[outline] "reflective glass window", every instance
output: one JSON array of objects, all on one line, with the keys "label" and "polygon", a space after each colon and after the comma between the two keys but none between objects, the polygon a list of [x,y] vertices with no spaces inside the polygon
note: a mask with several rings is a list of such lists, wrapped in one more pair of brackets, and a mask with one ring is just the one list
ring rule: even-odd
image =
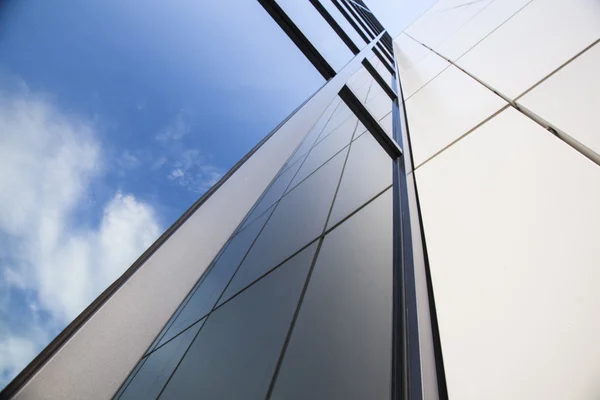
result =
[{"label": "reflective glass window", "polygon": [[392,190],[387,191],[335,229],[325,237],[319,254],[272,393],[272,399],[390,399],[391,380],[393,273],[393,245]]},{"label": "reflective glass window", "polygon": [[338,113],[338,111],[342,105],[340,96],[336,96],[332,102],[327,108],[307,134],[303,141],[295,152],[290,158],[283,169],[284,170],[302,158],[310,149],[312,147],[323,130],[328,124],[333,115]]},{"label": "reflective glass window", "polygon": [[312,245],[212,313],[163,392],[160,399],[264,399],[270,383],[303,287],[316,247]]},{"label": "reflective glass window", "polygon": [[308,1],[288,0],[275,0],[319,52],[327,61],[335,71],[340,71],[353,57],[352,53],[335,32],[313,6]]},{"label": "reflective glass window", "polygon": [[387,187],[392,184],[392,160],[368,131],[352,143],[344,171],[332,210],[328,226],[332,226],[357,209]]},{"label": "reflective glass window", "polygon": [[386,83],[391,87],[392,83],[392,75],[389,71],[377,56],[373,55],[373,57],[369,59],[371,63],[375,69],[381,76]]},{"label": "reflective glass window", "polygon": [[308,178],[284,196],[276,208],[271,218],[260,235],[228,287],[221,301],[222,302],[236,293],[316,238],[322,233],[333,199],[345,159],[343,152],[335,156]]},{"label": "reflective glass window", "polygon": [[363,67],[362,67],[348,80],[347,85],[361,102],[364,104],[366,101],[368,93],[370,88],[373,83],[373,78],[369,72]]},{"label": "reflective glass window", "polygon": [[201,321],[168,343],[153,352],[140,362],[141,366],[135,375],[117,398],[120,400],[143,400],[156,398],[177,366],[193,339],[205,321]]},{"label": "reflective glass window", "polygon": [[364,33],[369,40],[370,42],[375,37],[370,28],[364,29],[362,25],[367,26],[365,22],[361,19],[360,18],[360,22],[357,21],[359,20],[355,17],[356,13],[353,8],[352,10],[344,1],[340,1],[338,2],[342,4],[342,7],[350,17],[355,23],[358,28]]},{"label": "reflective glass window", "polygon": [[362,39],[358,33],[347,20],[333,4],[331,0],[319,0],[323,6],[336,21],[345,32],[359,49],[362,49],[367,43]]},{"label": "reflective glass window", "polygon": [[327,136],[342,125],[347,122],[348,119],[354,117],[354,114],[344,102],[341,102],[339,106],[333,114],[322,131],[320,136],[318,138],[317,142],[324,139]]},{"label": "reflective glass window", "polygon": [[307,157],[304,163],[296,175],[289,188],[288,191],[293,188],[350,143],[359,120],[355,117],[349,119],[337,129],[313,147]]},{"label": "reflective glass window", "polygon": [[251,213],[246,219],[242,227],[243,228],[246,226],[259,216],[263,214],[267,209],[280,199],[286,190],[302,164],[300,160],[288,168],[277,177],[258,202]]},{"label": "reflective glass window", "polygon": [[235,235],[211,268],[204,279],[200,284],[187,303],[176,317],[171,326],[161,340],[162,343],[166,342],[193,323],[203,317],[210,312],[252,244],[272,212],[274,207],[259,217],[246,228]]}]

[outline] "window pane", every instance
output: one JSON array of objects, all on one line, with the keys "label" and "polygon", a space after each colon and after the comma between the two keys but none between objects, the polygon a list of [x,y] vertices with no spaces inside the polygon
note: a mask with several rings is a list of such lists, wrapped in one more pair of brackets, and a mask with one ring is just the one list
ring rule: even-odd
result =
[{"label": "window pane", "polygon": [[297,185],[332,157],[337,154],[340,150],[349,144],[352,138],[358,122],[357,117],[350,118],[337,129],[317,144],[312,149],[289,188],[288,191]]},{"label": "window pane", "polygon": [[354,114],[343,101],[333,114],[320,135],[317,142],[323,139],[343,124],[350,118],[354,117]]},{"label": "window pane", "polygon": [[[371,31],[367,26],[366,32],[363,28],[363,25],[366,26],[366,23],[365,25],[364,21],[362,26],[353,15],[357,14],[353,11],[355,10],[349,11],[350,8],[342,1],[339,2],[342,4],[342,8],[344,8],[346,12],[355,23],[362,32],[369,38],[369,43],[375,37]],[[361,21],[362,23],[362,18]]]},{"label": "window pane", "polygon": [[239,269],[225,293],[221,302],[230,297],[275,266],[322,234],[342,169],[346,154],[339,153],[316,172],[282,198],[268,223]]},{"label": "window pane", "polygon": [[393,114],[390,112],[383,118],[379,121],[379,123],[386,133],[392,138],[393,138]]},{"label": "window pane", "polygon": [[337,95],[323,114],[311,129],[301,144],[292,157],[288,161],[284,169],[301,159],[311,148],[327,124],[334,113],[338,112],[338,108],[341,107],[341,98]]},{"label": "window pane", "polygon": [[319,0],[323,6],[336,21],[346,33],[360,50],[368,43],[363,40],[355,29],[351,25],[347,20],[333,4],[330,0]]},{"label": "window pane", "polygon": [[205,316],[213,307],[245,255],[269,217],[273,208],[259,217],[246,228],[240,231],[230,242],[214,264],[189,301],[184,307],[160,342],[165,342],[199,319]]},{"label": "window pane", "polygon": [[205,321],[202,321],[148,356],[146,360],[139,361],[143,364],[135,376],[117,399],[122,400],[134,399],[141,400],[156,398],[174,370],[198,331],[202,326]]},{"label": "window pane", "polygon": [[373,55],[373,57],[369,59],[371,63],[376,70],[381,76],[386,83],[391,87],[392,83],[392,76],[388,69],[385,66],[377,56]]},{"label": "window pane", "polygon": [[242,229],[263,213],[268,208],[278,201],[285,192],[294,176],[302,164],[301,162],[297,162],[277,177],[255,207],[242,226]]},{"label": "window pane", "polygon": [[348,48],[325,20],[308,1],[288,0],[277,0],[277,2],[286,13],[327,61],[335,71],[340,71],[346,63],[352,59],[353,55]]},{"label": "window pane", "polygon": [[362,67],[348,80],[347,85],[361,102],[364,104],[367,98],[368,93],[370,88],[373,83],[373,78],[371,74],[363,67]]},{"label": "window pane", "polygon": [[328,224],[329,228],[354,211],[387,187],[392,184],[392,160],[370,133],[368,132],[352,143],[346,165]]},{"label": "window pane", "polygon": [[386,192],[326,236],[317,259],[306,294],[275,384],[272,399],[390,399],[393,282],[392,255],[392,190]]},{"label": "window pane", "polygon": [[308,248],[211,314],[205,325],[162,394],[161,399],[264,399],[271,380],[316,248],[316,244]]}]

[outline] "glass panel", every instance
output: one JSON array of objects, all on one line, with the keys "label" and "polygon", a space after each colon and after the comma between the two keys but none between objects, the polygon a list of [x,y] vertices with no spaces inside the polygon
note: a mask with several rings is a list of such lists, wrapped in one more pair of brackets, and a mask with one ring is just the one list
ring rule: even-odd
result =
[{"label": "glass panel", "polygon": [[274,207],[259,217],[245,229],[241,230],[232,240],[216,261],[189,301],[184,307],[160,342],[165,342],[199,319],[205,316],[212,308],[228,283],[239,265],[272,212]]},{"label": "glass panel", "polygon": [[386,133],[392,138],[393,138],[393,115],[390,111],[384,118],[379,121],[379,123]]},{"label": "glass panel", "polygon": [[275,266],[322,234],[323,230],[340,176],[345,159],[345,153],[339,153],[316,172],[283,197],[272,216],[226,290],[221,302],[230,297]]},{"label": "glass panel", "polygon": [[367,43],[362,39],[358,33],[336,7],[332,4],[331,0],[319,0],[323,6],[336,21],[355,44],[361,50]]},{"label": "glass panel", "polygon": [[370,60],[371,63],[384,80],[390,87],[391,89],[392,81],[392,75],[382,62],[380,60],[377,56],[373,56]]},{"label": "glass panel", "polygon": [[344,102],[342,102],[331,118],[326,125],[318,139],[319,142],[321,140],[338,128],[343,124],[350,118],[354,116],[354,114]]},{"label": "glass panel", "polygon": [[369,72],[363,67],[362,67],[348,80],[347,85],[361,102],[364,104],[366,100],[369,90],[373,82],[373,78]]},{"label": "glass panel", "polygon": [[329,228],[354,211],[387,187],[392,184],[392,160],[370,133],[366,133],[352,143],[346,165],[328,224]]},{"label": "glass panel", "polygon": [[374,82],[369,92],[365,106],[369,111],[374,118],[374,119],[378,121],[387,115],[392,109],[392,101],[389,97],[377,82]]},{"label": "glass panel", "polygon": [[142,400],[156,398],[174,370],[195,336],[205,321],[203,320],[190,329],[186,331],[173,340],[149,355],[146,360],[139,361],[143,364],[135,376],[117,399],[121,400],[126,400],[131,399]]},{"label": "glass panel", "polygon": [[308,1],[288,0],[277,0],[277,2],[319,52],[327,61],[335,71],[339,71],[352,59],[353,55],[351,52],[331,27]]},{"label": "glass panel", "polygon": [[353,137],[353,141],[356,140],[367,131],[366,127],[359,121],[357,128]]},{"label": "glass panel", "polygon": [[161,396],[161,399],[264,399],[271,380],[317,245],[313,245],[212,313]]},{"label": "glass panel", "polygon": [[393,274],[393,239],[392,192],[390,189],[326,236],[317,259],[296,323],[273,390],[272,399],[390,399],[392,327]]},{"label": "glass panel", "polygon": [[278,201],[285,192],[296,173],[302,164],[302,162],[297,162],[276,178],[267,191],[259,201],[259,202],[241,227],[242,229],[263,213],[277,201]]},{"label": "glass panel", "polygon": [[333,114],[337,111],[341,103],[341,98],[337,95],[323,114],[311,129],[299,147],[288,161],[284,170],[300,159],[307,153],[314,144],[316,140],[320,135],[324,128],[328,123]]},{"label": "glass panel", "polygon": [[304,163],[298,172],[288,190],[289,191],[302,181],[346,146],[349,144],[356,128],[358,119],[355,117],[349,119],[337,129],[317,144],[313,148],[306,159]]},{"label": "glass panel", "polygon": [[148,353],[155,349],[159,344],[164,342],[162,340],[165,334],[169,329],[171,325],[173,320],[177,317],[185,305],[189,300],[194,293],[200,283],[196,283],[196,284],[188,294],[184,300],[179,306],[176,311],[167,323],[163,328],[153,343],[148,349],[145,353]]},{"label": "glass panel", "polygon": [[[367,26],[366,25],[366,24],[361,25],[354,16],[355,14],[354,10],[350,11],[349,12],[349,7],[342,1],[338,2],[341,3],[346,12],[355,23],[358,27],[369,39],[369,41],[373,40],[374,36],[370,29],[365,30],[363,29],[363,25]],[[362,23],[362,18],[361,21]]]}]

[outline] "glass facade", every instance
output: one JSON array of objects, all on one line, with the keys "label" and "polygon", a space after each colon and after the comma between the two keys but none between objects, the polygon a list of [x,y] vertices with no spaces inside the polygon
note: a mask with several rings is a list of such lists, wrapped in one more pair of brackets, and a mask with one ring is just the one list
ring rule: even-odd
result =
[{"label": "glass facade", "polygon": [[392,52],[388,34],[351,2],[334,0],[274,1],[261,0],[260,3],[328,82],[319,93],[336,88],[314,113],[314,123],[307,127],[292,118],[280,128],[301,129],[301,139],[262,193],[187,295],[116,392],[114,399],[308,399],[391,399],[398,383],[395,373],[398,328],[394,322],[397,311],[397,188],[394,177],[401,151],[394,138],[392,112],[396,98],[392,63],[385,55]]},{"label": "glass facade", "polygon": [[[392,380],[394,281],[394,216],[392,180],[395,163],[366,126],[365,115],[356,114],[340,92],[324,110],[216,258],[157,338],[117,395],[117,399],[142,398],[180,399],[188,398],[301,399],[391,398]],[[358,54],[363,65],[350,75],[346,83],[370,117],[392,138],[392,75],[371,49]],[[280,1],[279,6],[338,72],[352,57],[351,52],[310,2]],[[360,18],[347,4],[336,8],[333,3],[327,4],[333,18],[347,30]],[[353,44],[362,48],[359,32],[352,29]],[[376,36],[370,25],[365,31],[371,41]],[[343,17],[344,11],[352,14],[351,20]]]},{"label": "glass facade", "polygon": [[243,222],[136,368],[116,398],[174,398],[264,398],[268,391],[273,398],[351,398],[353,393],[361,398],[386,398],[390,396],[391,363],[393,254],[392,160],[352,112],[336,96]]},{"label": "glass facade", "polygon": [[[116,398],[275,398],[390,398],[391,382],[393,294],[393,222],[392,179],[394,162],[365,126],[365,116],[354,113],[339,93],[324,110],[216,258],[136,367]],[[361,55],[363,63],[371,62],[371,71],[362,66],[349,77],[347,84],[373,120],[379,121],[391,116],[392,101],[380,84],[391,84],[391,75],[370,50]],[[283,1],[282,8],[294,9],[299,8]],[[384,131],[391,136],[391,125],[383,124]],[[301,7],[313,7],[308,2]],[[165,368],[155,367],[162,362]]]}]

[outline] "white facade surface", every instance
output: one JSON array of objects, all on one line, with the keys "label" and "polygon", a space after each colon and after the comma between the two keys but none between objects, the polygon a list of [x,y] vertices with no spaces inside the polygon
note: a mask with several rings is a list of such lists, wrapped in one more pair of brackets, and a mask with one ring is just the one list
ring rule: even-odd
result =
[{"label": "white facade surface", "polygon": [[[600,0],[495,0],[491,1],[441,0],[394,40],[397,65],[403,89],[425,235],[431,271],[449,397],[453,399],[600,399],[600,245],[600,166],[575,147],[558,138],[531,118],[533,114],[598,154],[600,150],[600,130],[594,119],[600,107]],[[530,116],[514,107],[520,104],[531,112]],[[508,103],[489,88],[513,102]]]}]

